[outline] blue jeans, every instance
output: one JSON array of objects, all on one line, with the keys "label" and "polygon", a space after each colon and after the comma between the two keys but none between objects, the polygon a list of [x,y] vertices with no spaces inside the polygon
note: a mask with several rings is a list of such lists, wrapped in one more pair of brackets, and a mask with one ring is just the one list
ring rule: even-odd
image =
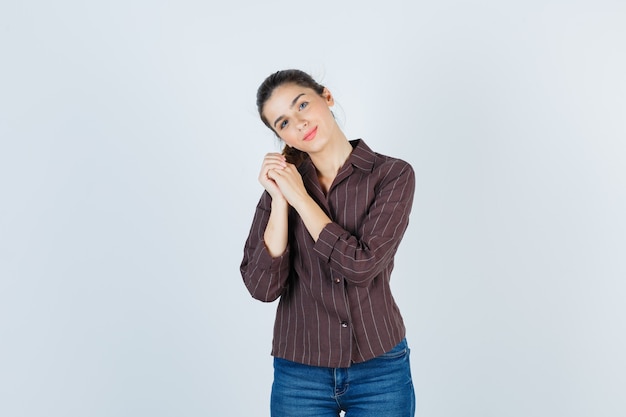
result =
[{"label": "blue jeans", "polygon": [[309,366],[274,357],[274,380],[271,396],[271,417],[337,417],[341,410],[345,411],[345,417],[413,417],[415,413],[415,396],[412,382],[409,359],[410,351],[405,339],[390,351],[378,357],[362,363],[354,364],[348,368],[329,368]]}]

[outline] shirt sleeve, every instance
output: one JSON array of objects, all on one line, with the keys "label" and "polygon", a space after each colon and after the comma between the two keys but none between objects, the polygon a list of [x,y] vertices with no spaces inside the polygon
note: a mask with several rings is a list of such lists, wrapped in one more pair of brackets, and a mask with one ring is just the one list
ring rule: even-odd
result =
[{"label": "shirt sleeve", "polygon": [[270,302],[278,299],[287,286],[290,268],[289,245],[282,255],[274,258],[270,255],[265,245],[263,236],[268,222],[271,209],[271,197],[265,191],[256,208],[255,213],[248,237],[245,244],[243,259],[240,266],[240,271],[245,285],[253,298],[266,302]]},{"label": "shirt sleeve", "polygon": [[384,172],[374,201],[369,208],[363,224],[359,228],[359,236],[354,235],[344,229],[337,223],[330,223],[322,230],[314,247],[318,255],[334,270],[343,275],[348,282],[358,286],[366,286],[386,268],[393,266],[393,258],[408,225],[410,212],[412,207],[415,185],[415,175],[411,166],[405,162],[396,159]]}]

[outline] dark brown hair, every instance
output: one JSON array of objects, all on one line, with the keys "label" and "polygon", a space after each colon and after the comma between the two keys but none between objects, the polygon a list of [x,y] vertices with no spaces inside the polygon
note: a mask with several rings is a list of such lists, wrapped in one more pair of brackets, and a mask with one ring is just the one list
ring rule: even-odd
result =
[{"label": "dark brown hair", "polygon": [[[276,133],[268,121],[263,114],[263,107],[276,88],[282,85],[292,83],[306,88],[310,88],[320,95],[322,95],[325,87],[317,82],[308,74],[300,70],[294,69],[287,69],[278,71],[268,76],[259,87],[257,91],[256,102],[259,115],[264,124]],[[288,162],[293,164],[298,165],[309,156],[306,153],[292,147],[285,145],[282,152]]]}]

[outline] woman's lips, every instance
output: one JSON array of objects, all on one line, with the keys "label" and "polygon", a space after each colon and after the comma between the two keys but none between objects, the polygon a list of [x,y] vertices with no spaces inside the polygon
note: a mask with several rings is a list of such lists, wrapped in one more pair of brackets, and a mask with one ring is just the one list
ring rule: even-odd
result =
[{"label": "woman's lips", "polygon": [[316,127],[307,132],[303,138],[304,141],[308,141],[312,140],[315,136],[317,131],[317,127]]}]

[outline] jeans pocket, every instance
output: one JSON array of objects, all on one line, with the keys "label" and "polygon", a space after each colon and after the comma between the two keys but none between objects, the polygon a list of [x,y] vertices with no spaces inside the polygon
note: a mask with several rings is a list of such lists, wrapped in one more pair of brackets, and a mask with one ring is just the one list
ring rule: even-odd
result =
[{"label": "jeans pocket", "polygon": [[402,341],[389,351],[379,356],[378,358],[390,360],[391,359],[398,359],[403,357],[407,355],[410,350],[405,338]]}]

